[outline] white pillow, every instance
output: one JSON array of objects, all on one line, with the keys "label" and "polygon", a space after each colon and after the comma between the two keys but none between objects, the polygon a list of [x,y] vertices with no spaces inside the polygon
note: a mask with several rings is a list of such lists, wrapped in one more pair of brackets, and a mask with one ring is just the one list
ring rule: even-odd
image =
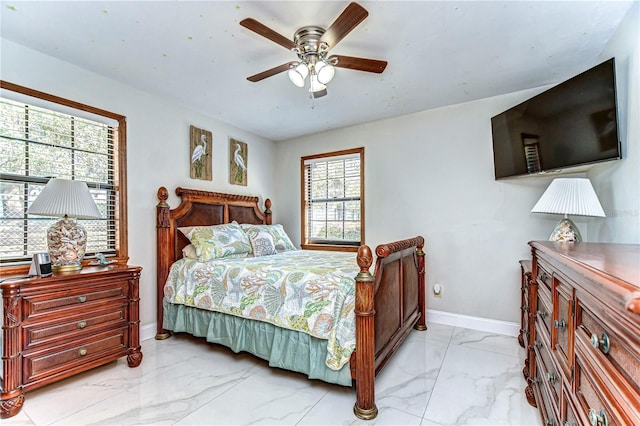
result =
[{"label": "white pillow", "polygon": [[276,250],[276,251],[281,252],[291,250],[297,250],[281,224],[270,225],[254,224],[241,224],[242,229],[247,233],[253,230],[260,232],[268,232],[272,236]]},{"label": "white pillow", "polygon": [[247,234],[251,243],[253,251],[253,255],[257,257],[276,254],[277,252],[272,235],[268,232],[264,230],[251,229]]}]

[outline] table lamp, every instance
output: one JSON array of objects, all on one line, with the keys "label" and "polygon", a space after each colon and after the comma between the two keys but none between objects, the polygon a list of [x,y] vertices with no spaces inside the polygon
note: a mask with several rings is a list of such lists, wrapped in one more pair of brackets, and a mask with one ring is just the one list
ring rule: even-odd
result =
[{"label": "table lamp", "polygon": [[581,242],[582,238],[577,227],[568,217],[569,215],[604,217],[606,216],[589,179],[585,178],[556,178],[551,183],[530,212],[541,213],[561,214],[565,216],[556,226],[549,238],[550,241],[568,242]]},{"label": "table lamp", "polygon": [[83,226],[70,218],[95,219],[102,217],[93,199],[86,183],[82,181],[52,178],[27,210],[27,214],[58,217],[63,218],[51,226],[47,233],[47,244],[54,273],[61,272],[80,270],[85,253],[87,240],[87,234]]}]

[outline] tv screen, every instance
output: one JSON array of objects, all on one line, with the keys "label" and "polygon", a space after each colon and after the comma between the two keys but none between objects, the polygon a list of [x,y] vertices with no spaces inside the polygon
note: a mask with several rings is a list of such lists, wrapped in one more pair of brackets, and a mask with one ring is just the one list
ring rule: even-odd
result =
[{"label": "tv screen", "polygon": [[570,79],[492,118],[492,129],[495,179],[557,171],[588,164],[622,158],[618,133],[615,81],[615,62],[613,58]]}]

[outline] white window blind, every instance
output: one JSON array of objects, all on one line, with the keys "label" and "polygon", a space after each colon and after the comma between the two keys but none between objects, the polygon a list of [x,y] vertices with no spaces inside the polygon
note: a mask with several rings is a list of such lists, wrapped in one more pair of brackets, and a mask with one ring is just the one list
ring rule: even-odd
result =
[{"label": "white window blind", "polygon": [[118,164],[118,127],[75,115],[0,97],[0,234],[2,241],[0,248],[0,263],[9,264],[29,260],[34,252],[47,252],[46,233],[49,226],[59,219],[28,215],[27,209],[52,177],[81,180],[86,182],[101,213],[101,219],[80,221],[88,231],[87,256],[95,253],[116,254],[117,242]]},{"label": "white window blind", "polygon": [[303,219],[305,224],[305,244],[356,245],[360,245],[362,240],[361,176],[361,154],[356,153],[303,159],[305,215]]}]

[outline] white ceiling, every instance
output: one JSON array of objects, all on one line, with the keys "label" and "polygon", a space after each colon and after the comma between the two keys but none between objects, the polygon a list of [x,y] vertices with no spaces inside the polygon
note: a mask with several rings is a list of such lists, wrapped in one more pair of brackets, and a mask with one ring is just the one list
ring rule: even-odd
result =
[{"label": "white ceiling", "polygon": [[217,119],[275,141],[559,82],[598,64],[603,49],[634,1],[359,1],[370,15],[331,51],[336,54],[386,60],[390,63],[382,75],[338,68],[325,97],[311,101],[306,90],[292,85],[285,72],[253,84],[246,77],[295,59],[294,53],[238,25],[243,18],[252,17],[289,39],[301,26],[318,25],[327,28],[348,5],[348,1],[71,1],[2,1],[1,33],[2,37],[148,92],[165,96]]}]

